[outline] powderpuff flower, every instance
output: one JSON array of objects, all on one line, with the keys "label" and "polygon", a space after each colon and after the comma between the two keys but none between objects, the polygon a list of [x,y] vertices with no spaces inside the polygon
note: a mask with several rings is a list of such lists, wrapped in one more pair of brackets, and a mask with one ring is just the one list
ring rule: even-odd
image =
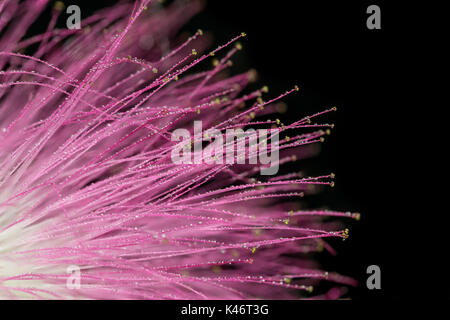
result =
[{"label": "powderpuff flower", "polygon": [[[359,214],[324,210],[300,210],[301,197],[313,192],[316,185],[333,186],[333,174],[305,178],[296,173],[285,173],[274,176],[261,175],[262,163],[174,163],[171,156],[178,142],[172,140],[172,133],[181,127],[191,132],[195,121],[201,121],[204,129],[226,130],[232,128],[279,128],[280,143],[267,148],[281,155],[274,165],[282,165],[314,154],[314,146],[328,134],[332,124],[316,124],[316,120],[333,108],[285,124],[267,117],[276,113],[284,96],[298,90],[298,86],[264,102],[267,86],[246,94],[241,93],[254,76],[252,71],[230,76],[226,74],[232,57],[241,47],[242,33],[212,51],[206,51],[209,37],[200,30],[184,41],[177,34],[184,22],[202,8],[198,2],[176,2],[162,9],[146,1],[121,2],[83,19],[80,30],[58,29],[55,22],[64,11],[61,2],[54,6],[48,28],[44,33],[25,38],[28,29],[48,4],[45,0],[2,0],[0,7],[0,298],[89,299],[160,299],[337,298],[345,292],[340,288],[355,284],[353,279],[321,269],[308,253],[324,248],[332,253],[328,238],[346,238],[349,231],[323,217],[348,217],[358,219]],[[335,284],[330,292],[310,292],[321,280]],[[185,149],[209,142],[194,134]],[[213,66],[203,70],[206,60],[213,60]],[[248,160],[255,154],[245,153],[240,159]]]}]

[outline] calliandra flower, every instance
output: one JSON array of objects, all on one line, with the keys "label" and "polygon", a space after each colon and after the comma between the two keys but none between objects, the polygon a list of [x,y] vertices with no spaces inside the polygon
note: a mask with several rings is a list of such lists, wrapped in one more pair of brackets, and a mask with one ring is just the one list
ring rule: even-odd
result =
[{"label": "calliandra flower", "polygon": [[[171,161],[171,152],[176,144],[171,138],[171,132],[178,128],[192,129],[192,122],[201,119],[204,129],[280,127],[280,165],[314,155],[314,146],[329,132],[330,124],[315,124],[316,120],[335,107],[287,124],[267,119],[279,108],[279,100],[299,87],[264,102],[261,97],[268,91],[266,87],[244,95],[242,91],[254,75],[253,71],[226,77],[232,56],[242,47],[238,42],[245,34],[237,35],[224,45],[204,54],[209,39],[201,30],[183,42],[177,35],[182,24],[201,9],[197,2],[176,2],[161,10],[147,1],[121,2],[84,19],[81,30],[56,29],[56,21],[63,11],[61,2],[54,7],[48,28],[44,33],[24,39],[30,26],[48,4],[43,0],[2,0],[0,6],[0,298],[121,299],[156,299],[337,298],[345,292],[340,288],[355,284],[354,279],[318,269],[318,264],[307,253],[324,249],[333,252],[326,240],[330,238],[346,238],[349,232],[323,217],[344,217],[359,218],[359,214],[321,210],[300,210],[297,206],[302,196],[313,192],[316,185],[332,185],[333,174],[316,177],[301,177],[296,173],[273,176],[260,175],[260,164],[176,164]],[[312,291],[312,286],[323,280],[335,284],[329,292]],[[71,287],[67,281],[74,266],[79,268],[79,286]],[[192,144],[198,143],[198,137],[193,137]]]}]

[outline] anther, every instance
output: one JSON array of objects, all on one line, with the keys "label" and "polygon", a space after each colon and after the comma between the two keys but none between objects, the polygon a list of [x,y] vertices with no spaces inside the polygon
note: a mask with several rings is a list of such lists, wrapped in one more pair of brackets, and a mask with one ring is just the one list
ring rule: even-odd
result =
[{"label": "anther", "polygon": [[60,1],[56,1],[58,2],[55,2],[54,7],[54,9],[58,11],[62,11],[65,7],[65,6],[64,2]]}]

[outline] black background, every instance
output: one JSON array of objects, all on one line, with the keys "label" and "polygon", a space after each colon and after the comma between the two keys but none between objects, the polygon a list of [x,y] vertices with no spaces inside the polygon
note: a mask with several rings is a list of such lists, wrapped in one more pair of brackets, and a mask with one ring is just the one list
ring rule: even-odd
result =
[{"label": "black background", "polygon": [[[414,80],[419,68],[417,43],[423,36],[419,28],[409,22],[417,20],[416,13],[412,13],[406,3],[390,1],[271,1],[231,0],[223,1],[211,0],[206,2],[203,12],[191,20],[184,29],[193,33],[199,28],[214,35],[214,47],[245,31],[248,36],[242,41],[244,48],[234,60],[233,71],[238,72],[254,67],[259,73],[258,86],[269,85],[269,96],[275,96],[298,84],[301,89],[299,93],[285,99],[290,108],[286,117],[292,119],[314,113],[336,105],[339,111],[326,118],[337,125],[328,139],[319,157],[305,164],[315,173],[336,173],[336,187],[311,200],[320,204],[324,202],[334,209],[361,213],[361,221],[351,224],[350,238],[345,242],[337,245],[339,256],[322,258],[325,267],[357,278],[361,285],[350,292],[351,299],[385,299],[442,297],[442,288],[447,291],[442,277],[438,277],[437,290],[433,273],[445,275],[445,267],[429,256],[430,246],[422,241],[426,233],[413,223],[422,220],[427,212],[420,212],[418,204],[423,192],[410,183],[411,170],[420,171],[424,167],[410,166],[414,159],[405,160],[405,155],[411,151],[411,140],[406,133],[412,122],[411,112],[414,108],[410,103],[421,89]],[[381,290],[368,290],[365,285],[366,269],[371,263],[381,267]],[[381,9],[381,30],[368,30],[366,26],[367,6],[377,4]],[[65,2],[80,5],[83,18],[95,10],[116,1],[74,1]]]},{"label": "black background", "polygon": [[[316,201],[324,203],[335,209],[362,212],[361,222],[352,225],[350,238],[343,244],[338,246],[339,256],[324,259],[325,266],[353,276],[360,280],[360,287],[350,292],[352,299],[393,299],[422,296],[419,283],[425,281],[420,274],[419,260],[423,259],[408,234],[409,223],[419,213],[410,210],[401,196],[405,189],[407,170],[401,157],[407,146],[402,140],[402,123],[408,123],[408,107],[403,96],[407,93],[405,80],[409,75],[409,31],[402,23],[408,13],[403,5],[398,7],[379,1],[226,1],[209,1],[203,14],[193,20],[191,24],[212,31],[219,43],[242,31],[249,35],[244,44],[243,65],[249,65],[258,71],[261,84],[268,84],[273,95],[283,92],[295,84],[301,87],[300,93],[285,99],[289,106],[288,117],[293,118],[307,115],[335,105],[339,111],[329,117],[336,126],[331,136],[324,145],[320,156],[307,164],[315,172],[336,172],[336,187],[323,193]],[[379,265],[382,272],[382,290],[368,290],[365,285],[367,265]],[[381,30],[370,30],[366,28],[367,6],[377,4],[381,9]]]}]

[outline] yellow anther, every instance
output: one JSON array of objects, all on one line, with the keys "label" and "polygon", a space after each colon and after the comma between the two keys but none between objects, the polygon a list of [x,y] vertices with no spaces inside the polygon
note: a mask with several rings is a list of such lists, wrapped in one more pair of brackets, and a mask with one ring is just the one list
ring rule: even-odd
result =
[{"label": "yellow anther", "polygon": [[268,86],[263,86],[261,90],[266,93],[268,93],[269,89]]},{"label": "yellow anther", "polygon": [[195,55],[193,56],[197,55],[197,53],[196,49],[192,49],[192,55]]},{"label": "yellow anther", "polygon": [[244,33],[243,31],[241,34],[242,37],[245,37],[246,35],[245,31]]},{"label": "yellow anther", "polygon": [[299,91],[299,87],[296,85],[295,84],[294,89],[297,91]]},{"label": "yellow anther", "polygon": [[199,109],[197,109],[197,114],[200,114],[201,112],[201,110]]},{"label": "yellow anther", "polygon": [[212,59],[212,64],[215,68],[219,63],[219,60],[218,59],[214,59],[213,61]]},{"label": "yellow anther", "polygon": [[349,235],[349,231],[350,230],[346,229],[341,233],[341,236],[343,240],[348,239]]},{"label": "yellow anther", "polygon": [[189,271],[185,269],[180,271],[181,275],[186,277],[190,275]]},{"label": "yellow anther", "polygon": [[292,279],[287,277],[285,277],[284,280],[284,282],[288,284],[291,283]]},{"label": "yellow anther", "polygon": [[260,229],[256,229],[254,230],[253,231],[253,232],[255,236],[259,236],[264,232]]},{"label": "yellow anther", "polygon": [[149,7],[145,6],[144,5],[143,10],[148,10],[148,8]]},{"label": "yellow anther", "polygon": [[177,74],[174,79],[175,79],[175,81],[179,80],[179,78]]},{"label": "yellow anther", "polygon": [[359,221],[360,219],[360,213],[354,213],[353,216],[355,220]]},{"label": "yellow anther", "polygon": [[320,139],[320,142],[324,142],[325,140],[322,136]]},{"label": "yellow anther", "polygon": [[276,119],[277,126],[278,125],[280,124],[280,120],[278,119]]},{"label": "yellow anther", "polygon": [[215,53],[214,52],[210,52],[210,56],[215,56]]},{"label": "yellow anther", "polygon": [[330,110],[337,111],[337,107],[334,107]]},{"label": "yellow anther", "polygon": [[331,183],[330,181],[330,186],[333,187],[335,186],[335,182],[333,180]]},{"label": "yellow anther", "polygon": [[332,179],[335,178],[335,174],[333,173],[331,173],[330,176]]},{"label": "yellow anther", "polygon": [[282,114],[286,113],[286,112],[288,108],[287,104],[285,103],[281,102],[277,104],[276,105],[276,111]]},{"label": "yellow anther", "polygon": [[256,247],[253,247],[251,250],[252,253],[255,253],[256,249]]},{"label": "yellow anther", "polygon": [[263,104],[264,102],[261,97],[259,97],[255,100],[257,100],[258,104]]},{"label": "yellow anther", "polygon": [[329,129],[328,129],[324,132],[328,135],[332,134],[331,133],[331,130]]},{"label": "yellow anther", "polygon": [[322,242],[318,242],[317,245],[317,250],[318,252],[322,252],[324,249],[323,243]]},{"label": "yellow anther", "polygon": [[282,221],[287,225],[288,225],[290,221],[288,220],[290,219],[286,219]]},{"label": "yellow anther", "polygon": [[153,73],[155,73],[155,74],[159,71],[155,68],[152,69]]},{"label": "yellow anther", "polygon": [[198,29],[197,33],[200,35],[203,35],[203,30],[202,29]]},{"label": "yellow anther", "polygon": [[288,212],[288,215],[293,216],[294,212],[295,211],[291,210]]},{"label": "yellow anther", "polygon": [[252,82],[256,81],[258,76],[257,71],[254,69],[252,69],[247,73],[249,81]]},{"label": "yellow anther", "polygon": [[242,44],[238,42],[235,44],[235,48],[238,50],[242,50]]},{"label": "yellow anther", "polygon": [[255,118],[255,113],[253,112],[250,113],[250,118],[253,119]]},{"label": "yellow anther", "polygon": [[54,7],[54,9],[58,11],[62,11],[65,7],[65,6],[64,2],[60,1],[56,1],[58,2],[55,2]]},{"label": "yellow anther", "polygon": [[312,291],[313,293],[313,286],[310,286],[306,288],[307,291],[311,293]]},{"label": "yellow anther", "polygon": [[286,136],[285,139],[288,143],[290,141],[290,137],[288,136]]}]

